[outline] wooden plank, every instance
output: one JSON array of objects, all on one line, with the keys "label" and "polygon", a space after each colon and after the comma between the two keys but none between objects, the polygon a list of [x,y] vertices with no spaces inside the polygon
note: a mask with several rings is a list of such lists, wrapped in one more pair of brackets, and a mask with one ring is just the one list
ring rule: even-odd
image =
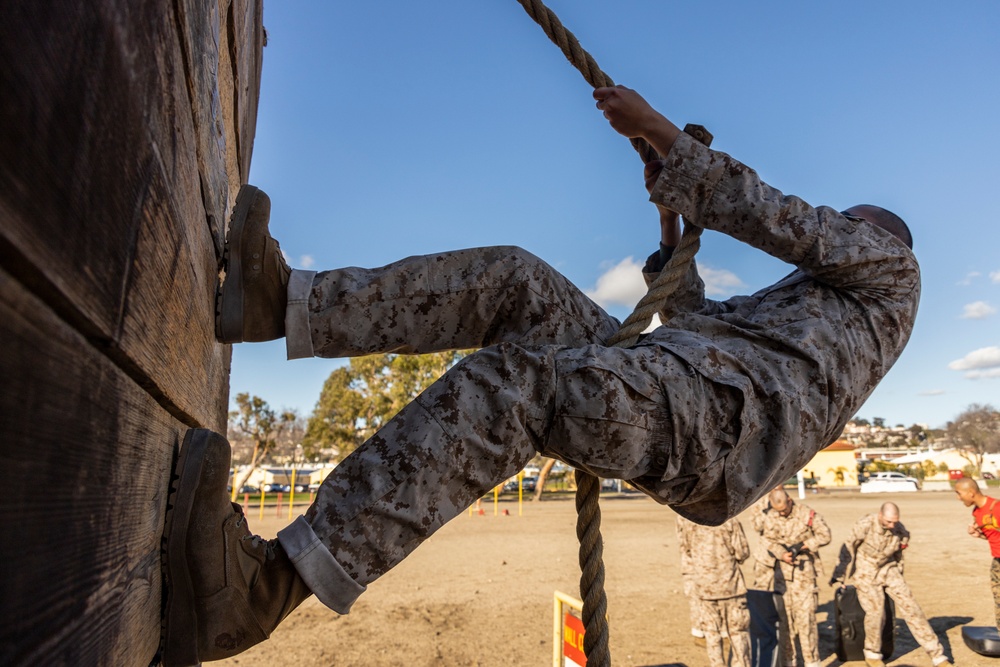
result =
[{"label": "wooden plank", "polygon": [[0,271],[0,349],[0,377],[5,378],[0,393],[0,412],[3,416],[3,443],[0,460],[8,484],[0,500],[6,538],[0,545],[0,561],[4,567],[3,603],[0,607],[0,665],[148,665],[158,647],[161,588],[159,550],[172,452],[186,430],[100,352],[8,273]]},{"label": "wooden plank", "polygon": [[[212,128],[230,125],[210,77],[218,76],[217,59],[218,12],[214,2],[183,5],[184,23],[169,4],[105,2],[45,14],[35,2],[15,8],[13,19],[0,25],[0,81],[6,89],[23,91],[0,106],[0,263],[51,305],[182,420],[219,429],[224,425],[228,350],[212,344],[212,297],[229,195],[220,137]],[[171,324],[187,321],[193,295],[199,295],[197,325],[185,331]],[[168,255],[194,268],[194,277],[178,274]],[[256,108],[256,87],[247,90],[254,103],[240,102],[240,108]],[[165,320],[149,321],[150,307]],[[216,209],[207,214],[204,202],[213,201]],[[188,90],[208,97],[190,100]],[[233,166],[236,183],[244,168]],[[195,39],[177,31],[194,29]],[[199,54],[185,53],[193,43]],[[233,16],[239,26],[249,19]]]},{"label": "wooden plank", "polygon": [[218,257],[223,251],[227,219],[223,212],[228,212],[235,203],[236,192],[231,192],[227,168],[225,128],[233,107],[229,104],[227,113],[219,88],[220,78],[224,80],[230,75],[221,69],[219,64],[221,43],[222,17],[217,3],[194,0],[177,0],[174,4],[180,31],[182,53],[191,100],[201,195]]},{"label": "wooden plank", "polygon": [[141,213],[135,249],[136,260],[131,268],[120,335],[121,344],[129,353],[130,360],[143,368],[158,369],[154,387],[143,384],[155,397],[162,394],[170,397],[171,403],[196,419],[198,424],[225,434],[228,410],[230,347],[217,344],[214,337],[215,264],[211,241],[203,226],[198,226],[196,234],[180,224],[163,171],[153,168]]},{"label": "wooden plank", "polygon": [[[236,63],[233,69],[233,79],[236,92],[236,121],[237,131],[236,144],[239,150],[239,172],[243,183],[248,182],[256,124],[262,68],[262,59],[264,44],[264,32],[262,22],[262,0],[232,0],[229,11],[231,60]],[[232,49],[233,44],[240,45],[238,49]]]}]

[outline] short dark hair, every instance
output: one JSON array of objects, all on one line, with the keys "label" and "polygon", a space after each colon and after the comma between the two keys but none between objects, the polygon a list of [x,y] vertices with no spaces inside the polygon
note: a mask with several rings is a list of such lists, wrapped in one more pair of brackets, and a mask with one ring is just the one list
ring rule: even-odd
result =
[{"label": "short dark hair", "polygon": [[911,250],[913,246],[913,238],[909,228],[903,220],[899,216],[888,210],[878,206],[872,205],[868,205],[875,210],[874,215],[879,226],[900,238]]}]

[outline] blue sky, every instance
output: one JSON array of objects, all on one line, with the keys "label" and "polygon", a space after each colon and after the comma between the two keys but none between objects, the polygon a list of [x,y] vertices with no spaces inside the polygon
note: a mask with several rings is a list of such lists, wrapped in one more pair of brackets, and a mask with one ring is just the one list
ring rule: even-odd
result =
[{"label": "blue sky", "polygon": [[[370,0],[366,3],[270,2],[263,17],[268,33],[251,181],[272,196],[272,230],[294,267],[318,270],[348,265],[379,266],[408,255],[492,244],[520,245],[549,262],[621,318],[641,294],[636,267],[658,242],[657,216],[643,188],[641,162],[626,140],[612,131],[593,104],[590,87],[514,0],[440,0],[434,3]],[[923,296],[914,334],[901,359],[858,414],[894,423],[942,425],[974,401],[1000,405],[1000,152],[1000,4],[909,1],[823,3],[637,0],[551,0],[548,4],[615,81],[636,89],[675,123],[701,122],[717,137],[713,145],[755,168],[769,184],[817,205],[879,204],[900,214],[911,225],[923,274]],[[230,395],[246,391],[309,416],[327,375],[345,360],[285,360],[283,342],[234,346]],[[719,297],[756,290],[783,276],[790,267],[734,240],[707,231],[697,261]]]}]

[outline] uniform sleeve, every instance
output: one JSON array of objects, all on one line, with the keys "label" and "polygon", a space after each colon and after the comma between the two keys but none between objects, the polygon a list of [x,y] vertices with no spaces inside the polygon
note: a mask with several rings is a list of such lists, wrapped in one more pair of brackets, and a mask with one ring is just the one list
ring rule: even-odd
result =
[{"label": "uniform sleeve", "polygon": [[750,549],[742,526],[740,522],[734,520],[732,534],[732,552],[734,557],[739,564],[743,562],[750,556]]},{"label": "uniform sleeve", "polygon": [[817,280],[833,287],[855,291],[857,297],[865,295],[895,302],[909,301],[919,284],[919,268],[911,251],[895,237],[867,222],[847,217],[828,207],[815,208],[797,197],[785,195],[762,181],[755,171],[726,154],[711,150],[683,134],[676,141],[651,195],[651,201],[679,212],[689,221],[704,228],[722,232],[798,267]]},{"label": "uniform sleeve", "polygon": [[830,543],[832,539],[832,534],[827,523],[818,513],[814,513],[812,521],[812,536],[804,541],[804,546],[814,553],[818,552],[819,548]]},{"label": "uniform sleeve", "polygon": [[781,556],[787,551],[786,546],[781,540],[781,536],[772,523],[765,519],[761,535],[761,539],[768,553],[777,560],[781,561]]},{"label": "uniform sleeve", "polygon": [[870,525],[870,517],[866,516],[861,518],[855,523],[847,540],[845,543],[852,553],[856,552],[857,548],[863,543],[869,531]]}]

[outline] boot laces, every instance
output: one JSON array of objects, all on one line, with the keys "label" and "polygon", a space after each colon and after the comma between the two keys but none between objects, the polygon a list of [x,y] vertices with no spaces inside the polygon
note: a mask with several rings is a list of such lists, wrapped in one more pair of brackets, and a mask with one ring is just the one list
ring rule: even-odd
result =
[{"label": "boot laces", "polygon": [[239,538],[243,541],[250,541],[252,547],[256,550],[263,549],[267,561],[272,561],[275,557],[275,544],[276,540],[267,540],[258,535],[251,533],[248,523],[246,523],[246,516],[241,506],[233,502],[233,507],[239,517],[235,525],[237,528],[246,526],[246,534]]},{"label": "boot laces", "polygon": [[263,549],[264,551],[266,560],[269,561],[274,560],[275,556],[275,541],[265,539],[258,535],[253,534],[249,534],[242,537],[242,541],[250,541],[253,548],[256,549]]}]

